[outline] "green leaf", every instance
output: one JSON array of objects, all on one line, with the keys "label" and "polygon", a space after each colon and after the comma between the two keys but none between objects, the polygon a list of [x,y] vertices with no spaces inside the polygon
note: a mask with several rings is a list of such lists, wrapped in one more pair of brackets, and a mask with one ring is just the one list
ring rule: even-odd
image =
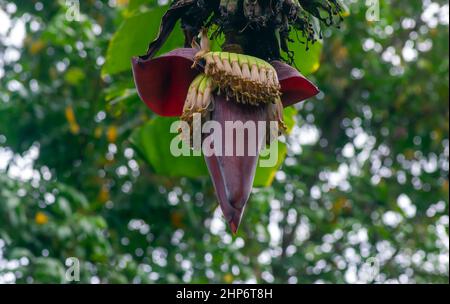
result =
[{"label": "green leaf", "polygon": [[65,279],[65,270],[63,264],[59,260],[52,258],[46,258],[42,257],[37,259],[33,265],[34,269],[34,273],[35,283],[63,283]]},{"label": "green leaf", "polygon": [[[170,132],[170,128],[171,124],[178,120],[175,118],[171,118],[157,117],[134,131],[130,139],[135,148],[142,157],[153,169],[157,174],[172,177],[197,177],[208,176],[208,171],[203,156],[183,156],[177,157],[173,156],[170,150],[170,143],[178,135]],[[259,162],[259,167],[257,168],[254,185],[256,187],[265,187],[270,186],[277,171],[284,160],[287,150],[285,144],[279,142],[278,147],[276,164],[271,167],[261,167]],[[292,128],[295,123],[295,118],[296,110],[292,107],[285,110],[285,119],[288,126],[288,131]],[[263,160],[269,157],[262,157]]]},{"label": "green leaf", "polygon": [[293,107],[292,106],[284,109],[283,114],[285,125],[286,123],[287,131],[286,129],[287,134],[290,134],[292,130],[296,123],[296,115],[298,111]]},{"label": "green leaf", "polygon": [[[323,43],[320,39],[313,44],[308,44],[309,48],[307,51],[304,43],[303,45],[304,40],[297,38],[295,31],[292,31],[290,37],[294,42],[289,42],[289,50],[294,52],[294,66],[305,76],[309,75],[315,72],[319,69],[320,65],[320,59],[322,51]],[[283,56],[287,59],[287,54],[282,51]]]},{"label": "green leaf", "polygon": [[157,5],[157,0],[130,0],[129,4],[128,5],[128,11],[131,12],[132,12],[142,7],[144,7],[147,5]]},{"label": "green leaf", "polygon": [[177,157],[173,156],[170,150],[170,142],[178,135],[170,132],[170,128],[171,124],[178,120],[175,118],[169,118],[157,117],[133,132],[130,140],[136,149],[154,170],[157,174],[169,176],[180,176],[193,177],[206,176],[208,173],[204,160],[202,156],[183,156]]},{"label": "green leaf", "polygon": [[70,68],[66,73],[64,77],[65,81],[71,85],[78,85],[79,82],[85,78],[85,75],[82,69],[77,67],[72,67],[74,68]]},{"label": "green leaf", "polygon": [[[102,70],[102,75],[111,75],[126,71],[131,69],[131,58],[137,56],[145,54],[148,46],[149,42],[155,39],[158,33],[160,21],[168,6],[155,7],[149,11],[132,16],[124,20],[118,30],[114,35],[111,40],[107,51],[106,60]],[[174,31],[161,49],[159,54],[163,53],[183,45],[184,40],[182,32],[179,26],[176,26]]]},{"label": "green leaf", "polygon": [[55,187],[60,191],[61,195],[65,196],[72,204],[78,208],[82,208],[83,209],[88,208],[89,204],[89,203],[85,195],[73,187],[66,184],[61,183],[57,183],[56,182]]},{"label": "green leaf", "polygon": [[[268,167],[261,167],[261,159],[269,159],[270,154],[266,157],[260,156],[260,161],[256,173],[253,186],[256,187],[267,187],[271,185],[274,179],[276,173],[283,162],[286,156],[287,150],[286,144],[282,143],[283,142],[278,141],[278,146],[277,151],[278,151],[276,163],[274,166]],[[264,151],[261,153],[264,154]]]},{"label": "green leaf", "polygon": [[11,250],[7,256],[8,259],[12,260],[16,260],[26,257],[30,259],[34,258],[33,254],[32,253],[29,249],[21,247],[17,247],[12,249]]},{"label": "green leaf", "polygon": [[60,215],[68,218],[72,214],[72,210],[70,204],[70,202],[64,197],[58,197],[55,204],[53,204],[52,209],[52,210]]}]

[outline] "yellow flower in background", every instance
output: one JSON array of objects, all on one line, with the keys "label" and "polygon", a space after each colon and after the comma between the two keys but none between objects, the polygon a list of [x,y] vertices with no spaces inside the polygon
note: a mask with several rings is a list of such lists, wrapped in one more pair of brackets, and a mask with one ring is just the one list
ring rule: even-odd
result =
[{"label": "yellow flower in background", "polygon": [[112,143],[116,142],[118,135],[118,131],[116,126],[113,125],[109,127],[106,133],[107,138],[110,143]]},{"label": "yellow flower in background", "polygon": [[100,138],[102,134],[103,131],[101,127],[96,127],[94,131],[94,137],[96,138]]},{"label": "yellow flower in background", "polygon": [[66,118],[69,123],[73,123],[77,121],[76,120],[74,112],[72,106],[67,106],[65,110],[65,114]]},{"label": "yellow flower in background", "polygon": [[449,191],[449,181],[447,180],[446,179],[442,185],[442,190],[446,193],[450,192]]},{"label": "yellow flower in background", "polygon": [[174,227],[178,228],[182,228],[184,227],[183,220],[183,214],[179,212],[173,212],[171,215],[171,222]]},{"label": "yellow flower in background", "polygon": [[39,225],[44,225],[48,223],[49,219],[47,215],[43,212],[39,211],[41,212],[37,212],[35,216],[35,223]]},{"label": "yellow flower in background", "polygon": [[75,135],[79,133],[80,129],[79,125],[75,123],[76,124],[71,124],[70,126],[70,130],[72,134],[76,134]]},{"label": "yellow flower in background", "polygon": [[72,106],[67,106],[65,110],[65,115],[67,120],[69,124],[69,128],[72,134],[78,134],[80,130],[80,126],[78,124],[76,120],[75,114],[73,109]]},{"label": "yellow flower in background", "polygon": [[105,185],[103,185],[100,190],[98,196],[98,201],[102,203],[106,203],[110,198],[109,188]]},{"label": "yellow flower in background", "polygon": [[225,274],[223,280],[224,278],[224,282],[227,283],[232,283],[234,279],[233,275],[229,273],[227,274]]},{"label": "yellow flower in background", "polygon": [[34,55],[40,52],[41,52],[41,50],[45,48],[46,45],[44,41],[40,40],[35,40],[37,41],[32,42],[29,48],[31,54]]},{"label": "yellow flower in background", "polygon": [[124,6],[128,5],[129,1],[130,0],[117,0],[117,5],[120,6]]}]

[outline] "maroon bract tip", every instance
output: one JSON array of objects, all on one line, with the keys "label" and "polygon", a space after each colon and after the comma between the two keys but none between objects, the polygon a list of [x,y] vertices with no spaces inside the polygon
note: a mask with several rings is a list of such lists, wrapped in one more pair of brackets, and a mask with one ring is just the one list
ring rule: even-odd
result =
[{"label": "maroon bract tip", "polygon": [[[240,223],[244,209],[251,193],[252,187],[257,165],[259,153],[264,142],[261,134],[253,134],[251,138],[249,134],[242,126],[249,121],[253,121],[257,127],[259,121],[267,121],[267,111],[266,106],[255,107],[250,105],[240,104],[233,100],[228,100],[222,95],[215,96],[215,107],[212,115],[212,119],[221,125],[222,133],[222,147],[220,155],[205,156],[206,163],[211,176],[219,203],[225,218],[234,234],[236,233]],[[225,122],[232,123],[237,122],[236,130],[244,131],[244,138],[243,142],[236,142],[237,131],[234,131],[233,142],[227,143],[225,138],[226,134]],[[225,150],[230,147],[232,147],[233,156],[227,156]],[[243,156],[238,155],[238,147],[242,147]],[[255,145],[249,146],[249,142],[255,143]],[[241,127],[237,127],[240,123]]]},{"label": "maroon bract tip", "polygon": [[306,78],[302,75],[294,68],[280,61],[272,61],[271,64],[277,72],[278,77],[281,87],[282,97],[282,102],[284,107],[286,107],[312,97],[319,93],[319,89],[312,83]]},{"label": "maroon bract tip", "polygon": [[194,56],[198,50],[190,48],[176,49],[166,54],[156,58],[150,59],[143,59],[135,56],[132,60],[132,66],[134,79],[137,90],[140,97],[152,111],[161,116],[181,116],[183,107],[189,87],[193,79],[199,74],[199,70],[191,68]]}]

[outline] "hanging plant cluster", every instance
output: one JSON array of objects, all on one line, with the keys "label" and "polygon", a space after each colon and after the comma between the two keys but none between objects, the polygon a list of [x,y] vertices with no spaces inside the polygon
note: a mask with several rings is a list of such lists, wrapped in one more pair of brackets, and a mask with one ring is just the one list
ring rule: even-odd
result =
[{"label": "hanging plant cluster", "polygon": [[[136,86],[140,97],[155,113],[164,116],[177,116],[192,125],[193,115],[198,113],[206,120],[213,120],[224,126],[226,121],[257,122],[276,122],[281,133],[286,129],[283,119],[283,108],[304,100],[317,94],[320,90],[286,62],[292,64],[293,52],[287,47],[293,31],[307,47],[321,37],[319,22],[326,26],[338,24],[341,19],[342,6],[338,0],[174,0],[163,17],[158,37],[149,46],[147,54],[132,59],[133,71]],[[237,230],[246,204],[250,195],[261,145],[241,156],[225,156],[222,152],[205,157],[221,209],[234,234]],[[185,35],[185,47],[154,58],[156,54],[173,30],[179,20]],[[211,51],[210,39],[224,38],[220,51]],[[288,58],[282,59],[281,51],[287,54]]]}]

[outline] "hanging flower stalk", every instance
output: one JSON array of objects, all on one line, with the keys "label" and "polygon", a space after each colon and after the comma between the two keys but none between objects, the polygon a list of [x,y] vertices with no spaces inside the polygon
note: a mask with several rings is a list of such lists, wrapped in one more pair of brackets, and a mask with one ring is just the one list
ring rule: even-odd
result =
[{"label": "hanging flower stalk", "polygon": [[[314,24],[315,19],[328,26],[339,23],[342,9],[339,0],[174,0],[163,18],[158,37],[150,43],[147,54],[132,60],[135,83],[141,99],[157,114],[164,116],[178,116],[191,125],[194,114],[199,113],[205,120],[212,119],[224,127],[226,121],[261,122],[277,121],[279,131],[284,132],[283,108],[317,95],[318,89],[295,69],[282,61],[293,62],[293,52],[288,47],[290,32],[297,31],[307,48],[322,35]],[[259,154],[263,144],[258,144],[254,151],[247,150],[244,156],[226,156],[222,153],[215,153],[205,158],[221,209],[234,234],[237,230],[246,204],[250,195]],[[153,58],[180,19],[185,36],[185,48],[174,50],[164,55]],[[222,34],[225,38],[221,51],[212,52],[210,48],[210,38],[214,39]],[[289,58],[282,59],[280,49],[285,52]]]}]

